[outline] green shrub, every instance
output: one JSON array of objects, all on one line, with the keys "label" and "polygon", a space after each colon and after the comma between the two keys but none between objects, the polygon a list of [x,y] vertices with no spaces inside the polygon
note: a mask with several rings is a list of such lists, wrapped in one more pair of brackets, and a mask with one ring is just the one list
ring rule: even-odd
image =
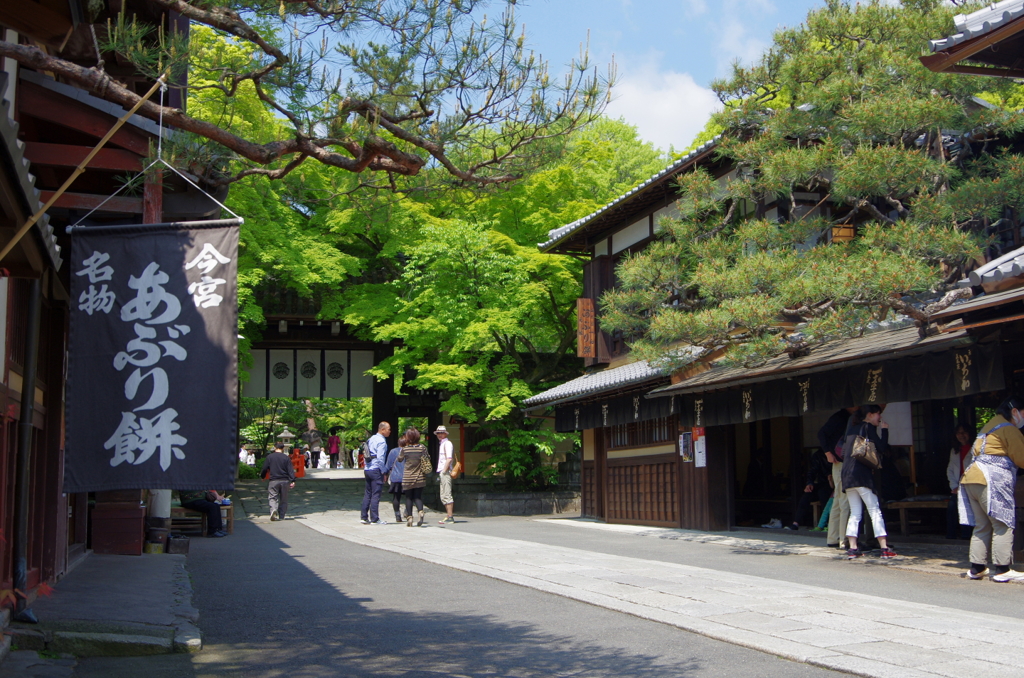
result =
[{"label": "green shrub", "polygon": [[252,480],[259,479],[259,473],[256,468],[245,464],[240,464],[238,478],[241,480]]}]

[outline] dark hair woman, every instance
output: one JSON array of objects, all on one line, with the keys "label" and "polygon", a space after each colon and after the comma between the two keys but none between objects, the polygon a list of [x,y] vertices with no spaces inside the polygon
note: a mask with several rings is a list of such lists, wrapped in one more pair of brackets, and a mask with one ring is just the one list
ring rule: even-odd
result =
[{"label": "dark hair woman", "polygon": [[426,483],[425,478],[420,466],[422,457],[428,453],[423,445],[419,444],[420,434],[417,429],[410,427],[405,434],[407,444],[402,448],[397,460],[404,463],[404,472],[402,484],[402,489],[406,499],[406,523],[408,527],[413,527],[413,504],[415,503],[418,519],[415,526],[422,526],[424,518],[424,510],[422,498],[423,489]]},{"label": "dark hair woman", "polygon": [[971,536],[969,527],[959,525],[958,499],[960,479],[972,460],[970,453],[975,436],[973,428],[961,424],[956,427],[947,467],[947,478],[950,489],[950,499],[947,509],[946,539],[954,539],[958,538],[967,539]]},{"label": "dark hair woman", "polygon": [[397,447],[390,450],[387,457],[385,468],[385,472],[389,474],[389,492],[392,496],[392,501],[396,522],[402,522],[403,518],[401,514],[401,500],[403,492],[404,464],[397,462],[397,458],[400,453],[402,448],[407,445],[407,438],[403,435],[397,440]]},{"label": "dark hair woman", "polygon": [[[857,541],[859,529],[865,505],[872,522],[875,535],[881,547],[881,557],[886,560],[897,556],[888,546],[886,528],[875,489],[873,473],[871,468],[853,458],[852,451],[853,442],[857,436],[862,436],[874,444],[879,456],[883,456],[888,447],[888,424],[881,420],[882,407],[875,405],[866,405],[853,413],[848,429],[841,476],[842,484],[850,505],[850,517],[847,525],[846,532],[850,547],[847,553],[847,559],[853,559],[861,556]],[[880,425],[881,435],[876,432]]]},{"label": "dark hair woman", "polygon": [[[990,574],[993,581],[1006,582],[1024,576],[1010,569],[1013,545],[1013,527],[1015,523],[1015,502],[1016,468],[1024,468],[1024,436],[1019,429],[1024,423],[1024,400],[1014,396],[1007,399],[997,408],[995,416],[983,426],[971,449],[973,463],[965,464],[966,469],[960,481],[959,500],[960,523],[973,526],[970,548],[971,567],[965,575],[971,579],[979,579]],[[988,567],[990,555],[992,566]]]}]

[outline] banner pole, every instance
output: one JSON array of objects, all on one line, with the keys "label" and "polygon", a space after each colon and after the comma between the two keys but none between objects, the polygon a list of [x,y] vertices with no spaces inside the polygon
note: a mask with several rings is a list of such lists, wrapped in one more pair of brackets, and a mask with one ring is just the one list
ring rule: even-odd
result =
[{"label": "banner pole", "polygon": [[65,182],[37,212],[31,216],[0,252],[0,262],[4,259],[29,230],[66,191],[79,175],[83,173],[87,165],[112,137],[138,110],[165,83],[167,76],[165,71],[157,80],[151,88],[127,113],[117,120],[113,126],[76,168]]}]

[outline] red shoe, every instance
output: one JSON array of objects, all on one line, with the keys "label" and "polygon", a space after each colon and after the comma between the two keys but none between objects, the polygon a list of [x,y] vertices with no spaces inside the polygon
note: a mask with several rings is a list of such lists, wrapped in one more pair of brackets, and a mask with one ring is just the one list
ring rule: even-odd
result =
[{"label": "red shoe", "polygon": [[896,557],[898,555],[894,551],[888,548],[885,548],[881,550],[880,558],[885,559],[891,559]]}]

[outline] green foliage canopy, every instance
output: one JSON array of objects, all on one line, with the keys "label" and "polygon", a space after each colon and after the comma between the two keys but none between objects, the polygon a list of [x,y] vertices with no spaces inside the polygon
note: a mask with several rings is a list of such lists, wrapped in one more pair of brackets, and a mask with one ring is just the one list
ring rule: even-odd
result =
[{"label": "green foliage canopy", "polygon": [[[680,179],[679,218],[662,223],[665,237],[642,253],[626,258],[618,268],[619,287],[603,295],[602,327],[621,331],[639,356],[678,366],[684,361],[672,348],[684,343],[711,350],[727,346],[726,362],[752,365],[785,351],[800,351],[815,343],[863,332],[867,326],[898,313],[909,317],[927,334],[930,316],[965,293],[953,285],[991,243],[985,229],[1009,209],[1019,214],[1022,157],[1013,141],[1024,122],[1023,115],[979,103],[978,95],[1003,100],[1017,95],[1016,85],[996,79],[932,73],[918,62],[924,38],[951,34],[955,9],[937,1],[919,0],[898,6],[877,1],[853,3],[830,0],[798,27],[778,31],[770,48],[753,67],[735,66],[731,77],[712,84],[724,105],[707,129],[724,131],[717,151],[735,171],[718,180],[701,167]],[[760,219],[754,205],[778,202],[782,208],[778,219]],[[831,242],[834,226],[854,227],[853,242]],[[797,193],[818,196],[810,204]]]}]

